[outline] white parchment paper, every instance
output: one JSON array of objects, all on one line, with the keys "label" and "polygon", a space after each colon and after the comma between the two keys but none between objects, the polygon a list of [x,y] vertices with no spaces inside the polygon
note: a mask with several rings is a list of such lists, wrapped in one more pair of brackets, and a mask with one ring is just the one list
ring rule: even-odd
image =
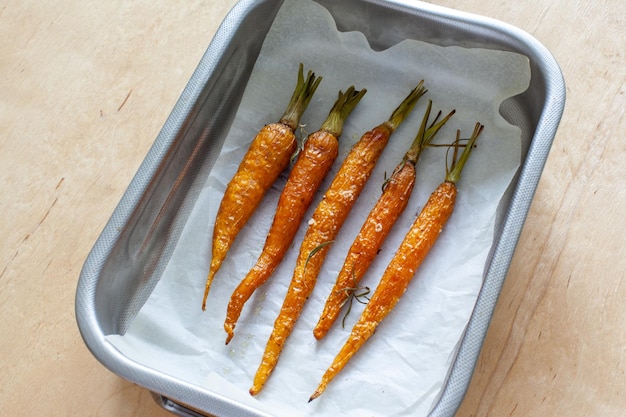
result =
[{"label": "white parchment paper", "polygon": [[[110,335],[107,340],[126,356],[142,364],[278,416],[425,416],[439,393],[480,288],[486,258],[492,244],[496,208],[520,163],[520,130],[503,120],[497,111],[502,100],[526,90],[530,75],[527,57],[505,52],[437,46],[408,40],[381,52],[372,51],[362,33],[339,33],[330,14],[321,6],[309,0],[286,0],[268,34],[229,135],[192,212],[175,251],[158,285],[124,336]],[[433,100],[433,113],[441,109],[445,114],[454,108],[458,112],[437,136],[437,143],[451,143],[458,128],[467,138],[478,120],[486,126],[458,184],[460,190],[454,215],[397,307],[319,399],[306,403],[364,307],[356,302],[344,328],[338,322],[325,339],[317,343],[311,333],[349,247],[380,192],[385,173],[391,173],[416,134],[429,98]],[[213,223],[223,192],[256,132],[265,124],[279,120],[291,96],[300,62],[324,78],[301,121],[309,133],[319,128],[340,90],[368,88],[367,94],[345,124],[339,157],[308,213],[288,255],[269,281],[250,298],[238,323],[233,341],[226,347],[223,325],[227,303],[233,290],[256,261],[265,239],[286,174],[276,183],[237,240],[213,283],[206,312],[199,309],[210,258]],[[254,399],[247,393],[292,275],[298,250],[308,219],[350,147],[366,131],[385,121],[406,95],[423,78],[428,92],[393,136],[367,186],[326,259],[316,287],[284,349],[279,362],[263,391]],[[418,165],[418,181],[408,207],[392,232],[362,284],[373,288],[422,205],[445,176],[444,148],[430,148],[423,155]]]}]

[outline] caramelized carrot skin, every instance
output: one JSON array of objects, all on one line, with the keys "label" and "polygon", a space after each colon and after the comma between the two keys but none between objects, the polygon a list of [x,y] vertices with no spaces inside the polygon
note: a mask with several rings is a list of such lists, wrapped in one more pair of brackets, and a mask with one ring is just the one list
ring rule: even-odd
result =
[{"label": "caramelized carrot skin", "polygon": [[395,306],[406,290],[416,271],[434,244],[453,210],[457,192],[454,183],[446,181],[439,186],[432,194],[419,215],[414,222],[384,273],[379,284],[346,342],[324,375],[318,388],[310,399],[314,399],[324,391],[327,385],[343,368],[350,359],[371,336],[381,322]]},{"label": "caramelized carrot skin", "polygon": [[384,273],[374,293],[365,308],[356,326],[357,340],[363,342],[372,334],[376,327],[388,314],[395,306],[406,290],[416,271],[432,248],[453,210],[456,198],[456,186],[450,182],[444,182],[433,192],[420,214],[416,219]]},{"label": "caramelized carrot skin", "polygon": [[456,183],[459,179],[464,166],[484,126],[477,122],[471,136],[457,161],[457,153],[461,139],[459,130],[457,130],[456,140],[453,144],[454,150],[451,167],[446,166],[446,175],[445,180],[431,195],[420,213],[405,236],[398,250],[384,272],[379,284],[353,329],[348,339],[330,366],[324,374],[318,387],[309,400],[310,401],[320,396],[325,390],[328,384],[343,368],[350,359],[371,336],[382,321],[395,306],[405,292],[417,269],[422,263],[436,241],[453,211],[457,194]]},{"label": "caramelized carrot skin", "polygon": [[326,246],[311,255],[313,251],[325,243],[334,240],[370,176],[391,135],[392,131],[386,124],[382,124],[363,135],[353,147],[343,163],[313,215],[301,246],[292,280],[264,352],[262,361],[255,375],[250,394],[255,395],[260,391],[276,365],[286,339],[291,333],[307,299],[314,287],[325,256],[330,246]]},{"label": "caramelized carrot skin", "polygon": [[379,322],[392,310],[406,290],[416,271],[431,249],[453,211],[457,192],[454,183],[446,181],[439,185],[430,197],[420,214],[416,219],[384,273],[378,286],[371,298],[362,315],[361,321],[370,321]]},{"label": "caramelized carrot skin", "polygon": [[257,288],[267,280],[283,259],[300,226],[301,222],[317,191],[338,156],[338,140],[333,134],[323,131],[318,131],[308,137],[279,199],[275,216],[259,259],[233,293],[228,306],[224,328],[228,335],[226,343],[230,341],[233,335],[233,330],[245,303]]},{"label": "caramelized carrot skin", "polygon": [[318,340],[324,337],[339,315],[343,304],[360,281],[375,258],[389,232],[406,207],[413,189],[416,177],[414,164],[403,162],[397,167],[389,181],[386,185],[383,193],[370,212],[359,233],[350,248],[335,284],[328,297],[322,313],[313,333]]},{"label": "caramelized carrot skin", "polygon": [[348,216],[351,209],[363,189],[388,142],[392,132],[386,124],[382,124],[363,135],[361,139],[354,145],[337,174],[314,215],[314,222],[316,217],[331,217],[335,219],[332,223],[333,227],[331,240],[334,239],[336,233]]},{"label": "caramelized carrot skin", "polygon": [[296,137],[292,129],[288,126],[281,123],[272,123],[263,127],[252,142],[237,171],[227,187],[219,208],[214,226],[212,250],[212,258],[202,308],[205,309],[206,297],[214,275],[220,267],[236,237],[258,206],[266,192],[272,185],[289,164],[292,155],[297,147]]}]

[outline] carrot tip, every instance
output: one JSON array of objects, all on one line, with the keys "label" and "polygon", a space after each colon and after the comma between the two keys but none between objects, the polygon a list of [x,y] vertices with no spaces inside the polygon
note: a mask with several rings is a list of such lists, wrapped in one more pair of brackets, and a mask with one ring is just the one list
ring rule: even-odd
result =
[{"label": "carrot tip", "polygon": [[327,333],[328,330],[329,329],[318,326],[314,328],[313,333],[316,340],[321,340]]},{"label": "carrot tip", "polygon": [[214,276],[216,272],[213,268],[210,268],[210,269],[205,286],[205,288],[202,303],[202,311],[206,311],[206,305],[208,296],[212,283]]},{"label": "carrot tip", "polygon": [[315,391],[311,396],[308,401],[309,403],[316,399],[317,398],[321,395],[321,392],[318,390],[319,391]]},{"label": "carrot tip", "polygon": [[233,326],[227,325],[225,323],[224,328],[227,334],[227,337],[225,341],[225,343],[227,346],[232,339],[234,335]]}]

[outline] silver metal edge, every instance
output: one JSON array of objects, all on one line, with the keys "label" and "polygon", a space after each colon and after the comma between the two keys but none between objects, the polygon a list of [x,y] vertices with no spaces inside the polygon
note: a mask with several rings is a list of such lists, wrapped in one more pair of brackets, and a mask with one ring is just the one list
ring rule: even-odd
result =
[{"label": "silver metal edge", "polygon": [[268,416],[232,400],[201,389],[194,385],[170,377],[127,358],[105,340],[105,334],[98,322],[94,307],[97,281],[104,262],[119,238],[119,232],[128,220],[159,165],[165,156],[184,120],[196,101],[208,79],[214,71],[219,59],[232,39],[233,29],[238,27],[247,14],[259,1],[251,0],[241,0],[230,11],[221,24],[189,81],[134,177],[86,259],[79,276],[75,298],[75,314],[80,334],[91,353],[108,369],[119,376],[143,387],[158,395],[170,396],[174,393],[181,398],[189,398],[192,405],[217,415],[248,416]]},{"label": "silver metal edge", "polygon": [[[487,266],[485,277],[474,308],[440,395],[428,417],[449,417],[456,413],[464,397],[471,380],[502,286],[506,278],[514,252],[559,124],[562,116],[565,104],[565,82],[558,64],[550,52],[535,38],[521,29],[494,19],[420,2],[420,7],[432,15],[443,18],[453,17],[459,24],[475,25],[506,38],[517,51],[525,55],[541,69],[546,93],[543,110],[535,131],[507,212],[503,222],[502,237],[496,243],[491,261]],[[407,5],[406,1],[395,1]]]},{"label": "silver metal edge", "polygon": [[[502,237],[497,243],[473,312],[445,382],[443,390],[428,417],[452,416],[460,405],[468,386],[499,295],[527,214],[562,114],[565,101],[565,86],[562,74],[552,55],[532,36],[517,28],[499,21],[422,2],[369,0],[370,2],[410,9],[417,9],[435,19],[454,20],[457,24],[477,26],[488,32],[494,32],[508,40],[513,47],[533,60],[543,72],[546,91],[545,105],[534,135],[504,222]],[[128,359],[104,340],[105,336],[96,319],[93,307],[96,282],[103,262],[101,254],[110,252],[118,237],[118,231],[125,223],[159,163],[163,158],[184,117],[193,105],[207,79],[213,71],[218,56],[230,42],[231,31],[254,4],[256,0],[243,0],[236,4],[225,18],[156,140],[89,255],[81,271],[76,293],[76,317],[81,335],[92,354],[106,367],[117,375],[136,383],[159,395],[168,396],[175,392],[186,404],[216,415],[267,416],[241,404],[163,374]]]}]

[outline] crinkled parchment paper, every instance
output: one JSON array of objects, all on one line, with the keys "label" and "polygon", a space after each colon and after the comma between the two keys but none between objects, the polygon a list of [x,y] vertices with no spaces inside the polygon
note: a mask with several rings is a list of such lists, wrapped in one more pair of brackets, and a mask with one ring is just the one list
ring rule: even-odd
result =
[{"label": "crinkled parchment paper", "polygon": [[[268,34],[233,125],[217,161],[194,208],[170,262],[156,288],[124,336],[112,335],[107,339],[126,356],[142,364],[278,416],[426,416],[441,388],[456,348],[476,301],[493,235],[496,207],[520,164],[520,129],[510,125],[497,113],[501,101],[527,89],[530,72],[527,58],[513,53],[439,46],[408,40],[383,51],[373,52],[361,32],[339,33],[330,15],[322,6],[307,0],[286,0]],[[392,172],[416,134],[429,98],[433,100],[433,112],[458,110],[435,140],[441,143],[452,142],[457,128],[467,138],[478,120],[486,126],[460,180],[457,207],[442,235],[396,308],[318,400],[306,403],[364,306],[355,302],[344,329],[339,321],[324,340],[317,343],[311,333],[350,244],[380,193],[385,174]],[[299,62],[324,78],[301,122],[309,133],[320,127],[339,91],[352,86],[369,90],[344,127],[339,158],[312,205],[288,255],[268,282],[249,300],[238,323],[233,341],[226,347],[223,324],[228,298],[260,254],[286,174],[282,176],[236,241],[214,281],[205,313],[199,309],[208,268],[213,224],[222,194],[256,132],[265,124],[279,120],[292,94]],[[366,131],[383,122],[421,78],[429,91],[393,136],[367,186],[326,259],[316,287],[284,349],[279,363],[262,392],[254,398],[247,394],[292,274],[306,222],[350,147]],[[424,202],[445,176],[444,148],[427,148],[418,165],[418,181],[409,204],[362,283],[373,289],[396,248]]]}]

